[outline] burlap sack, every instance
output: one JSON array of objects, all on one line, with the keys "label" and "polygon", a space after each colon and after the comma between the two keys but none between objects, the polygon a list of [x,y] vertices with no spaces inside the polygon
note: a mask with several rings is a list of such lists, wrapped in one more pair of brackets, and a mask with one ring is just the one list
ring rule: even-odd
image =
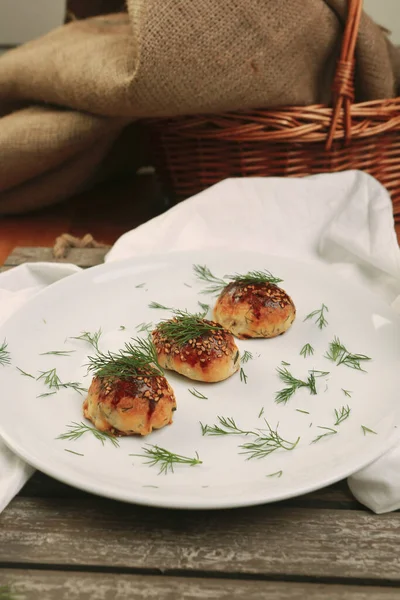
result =
[{"label": "burlap sack", "polygon": [[[0,139],[0,213],[23,210],[57,201],[82,188],[98,171],[99,165],[124,127],[138,118],[293,104],[303,105],[330,101],[330,90],[346,12],[346,0],[199,0],[192,2],[185,0],[128,0],[128,13],[75,21],[4,55],[0,60]],[[396,96],[396,52],[381,29],[364,14],[357,51],[357,101]]]}]

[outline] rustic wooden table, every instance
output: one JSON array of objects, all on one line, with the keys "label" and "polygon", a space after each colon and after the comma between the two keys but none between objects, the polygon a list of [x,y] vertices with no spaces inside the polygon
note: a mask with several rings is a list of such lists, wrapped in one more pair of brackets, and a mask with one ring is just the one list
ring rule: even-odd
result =
[{"label": "rustic wooden table", "polygon": [[[156,598],[161,600],[192,599],[251,599],[298,600],[326,598],[330,600],[383,600],[400,598],[400,511],[377,517],[356,502],[343,482],[311,494],[277,504],[223,511],[181,511],[156,509],[126,504],[94,496],[69,487],[37,472],[0,517],[0,599],[67,600],[98,598],[109,600]],[[26,261],[52,260],[52,251],[47,248],[21,248],[15,250],[5,262],[5,270]],[[102,261],[105,251],[101,249],[73,250],[65,260],[87,267]]]}]

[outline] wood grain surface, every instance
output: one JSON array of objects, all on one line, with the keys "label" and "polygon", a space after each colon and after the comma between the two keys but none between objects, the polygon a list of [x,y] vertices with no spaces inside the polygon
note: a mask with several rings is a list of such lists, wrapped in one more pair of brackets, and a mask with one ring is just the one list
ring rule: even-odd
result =
[{"label": "wood grain surface", "polygon": [[29,498],[17,497],[1,517],[0,542],[0,562],[4,567],[11,564],[85,566],[134,571],[174,574],[184,572],[191,574],[208,573],[214,576],[222,574],[273,577],[306,577],[327,579],[392,582],[400,585],[400,512],[375,517],[365,511],[325,509],[312,509],[272,505],[241,509],[218,511],[187,511],[165,510],[136,506],[99,498]]},{"label": "wood grain surface", "polygon": [[208,579],[187,577],[172,577],[114,574],[20,570],[11,570],[7,569],[0,573],[2,580],[14,592],[16,600],[77,600],[179,600],[183,598],[187,600],[319,600],[398,600],[399,591],[392,588],[381,588],[313,583]]}]

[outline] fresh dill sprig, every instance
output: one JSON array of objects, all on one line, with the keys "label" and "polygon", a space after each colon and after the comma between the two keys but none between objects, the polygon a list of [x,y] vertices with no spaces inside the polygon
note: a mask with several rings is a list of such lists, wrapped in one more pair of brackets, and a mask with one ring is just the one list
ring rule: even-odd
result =
[{"label": "fresh dill sprig", "polygon": [[241,366],[239,373],[240,377],[240,381],[245,383],[246,385],[248,377],[242,367]]},{"label": "fresh dill sprig", "polygon": [[338,366],[342,364],[356,370],[365,371],[361,366],[360,362],[368,361],[372,359],[366,355],[360,354],[351,354],[336,335],[333,340],[329,346],[329,350],[324,356],[336,364]]},{"label": "fresh dill sprig", "polygon": [[282,438],[278,433],[278,427],[274,431],[265,418],[264,421],[267,427],[263,429],[247,430],[242,430],[236,423],[232,417],[223,417],[217,416],[219,424],[211,425],[204,425],[200,423],[203,436],[208,435],[212,436],[237,435],[252,436],[256,439],[253,441],[242,444],[239,446],[242,450],[241,454],[249,455],[247,459],[257,458],[258,459],[267,456],[278,449],[293,450],[298,444],[300,437],[294,442],[290,442]]},{"label": "fresh dill sprig", "polygon": [[85,434],[89,432],[104,445],[107,440],[111,442],[115,447],[119,447],[119,441],[112,435],[106,432],[100,431],[94,427],[87,425],[82,422],[78,423],[73,421],[70,425],[67,425],[68,431],[58,436],[56,439],[67,439],[73,441],[77,440]]},{"label": "fresh dill sprig", "polygon": [[319,426],[317,427],[323,430],[326,430],[326,433],[322,434],[318,436],[311,442],[312,444],[317,442],[323,438],[327,436],[331,436],[332,435],[337,434],[337,430],[336,430],[332,428]]},{"label": "fresh dill sprig", "polygon": [[295,442],[290,442],[281,437],[278,431],[278,426],[274,431],[265,418],[264,420],[268,429],[261,429],[257,430],[256,437],[254,441],[244,443],[239,446],[243,451],[240,453],[248,455],[246,460],[264,458],[273,452],[279,449],[290,451],[296,447],[300,439],[299,436]]},{"label": "fresh dill sprig", "polygon": [[[44,380],[44,384],[50,388],[48,389],[59,391],[57,390],[68,388],[80,393],[87,392],[87,389],[83,387],[79,382],[62,382],[59,377],[55,368],[45,371],[41,371],[39,376],[37,377],[37,381]],[[44,395],[39,396],[43,397]]]},{"label": "fresh dill sprig", "polygon": [[219,425],[204,425],[200,422],[202,433],[203,436],[208,435],[212,436],[215,435],[227,435],[231,434],[238,435],[257,435],[255,432],[249,431],[241,430],[236,424],[235,420],[231,417],[222,417],[218,416]]},{"label": "fresh dill sprig", "polygon": [[314,348],[308,343],[306,343],[303,347],[300,352],[300,355],[304,357],[305,358],[314,354]]},{"label": "fresh dill sprig", "polygon": [[122,331],[126,330],[126,326],[122,325],[120,325],[119,330]]},{"label": "fresh dill sprig", "polygon": [[295,409],[296,411],[304,414],[310,414],[309,412],[301,409]]},{"label": "fresh dill sprig", "polygon": [[83,387],[79,382],[66,382],[64,383],[60,383],[58,387],[61,389],[72,389],[80,394],[85,393],[89,390],[88,389]]},{"label": "fresh dill sprig", "polygon": [[224,331],[224,328],[218,324],[212,325],[198,315],[189,313],[185,310],[175,310],[173,319],[161,321],[157,326],[156,330],[164,337],[175,343],[179,346],[183,346],[191,340],[220,331]]},{"label": "fresh dill sprig", "polygon": [[206,265],[193,265],[194,272],[198,279],[205,282],[209,284],[201,293],[209,293],[213,294],[218,293],[222,291],[222,289],[226,287],[227,283],[224,279],[214,276]]},{"label": "fresh dill sprig", "polygon": [[322,307],[313,311],[305,317],[304,321],[306,321],[313,318],[313,317],[317,317],[315,321],[315,322],[321,330],[328,325],[328,321],[326,320],[324,312],[329,312],[329,311],[328,307],[324,304],[322,304]]},{"label": "fresh dill sprig", "polygon": [[258,415],[258,418],[261,418],[264,413],[264,407],[262,407]]},{"label": "fresh dill sprig", "polygon": [[20,372],[22,376],[29,377],[29,378],[36,379],[33,375],[27,372],[26,372],[20,368],[16,366],[16,369]]},{"label": "fresh dill sprig", "polygon": [[280,478],[282,476],[283,472],[282,470],[278,471],[277,472],[266,475],[266,477],[275,477]]},{"label": "fresh dill sprig", "polygon": [[96,377],[114,377],[125,380],[145,374],[150,377],[163,375],[163,372],[158,363],[157,352],[151,339],[135,338],[132,343],[125,343],[124,349],[116,353],[109,352],[105,353],[100,352],[94,356],[89,356],[88,372],[92,372]]},{"label": "fresh dill sprig", "polygon": [[74,451],[69,449],[64,449],[65,451],[78,456],[84,456],[84,454],[77,452]]},{"label": "fresh dill sprig", "polygon": [[144,282],[142,283],[141,283],[137,285],[135,285],[135,288],[142,288],[147,284]]},{"label": "fresh dill sprig", "polygon": [[50,351],[39,354],[42,356],[47,355],[63,356],[67,356],[70,354],[75,352],[75,350],[68,350],[70,351],[64,350],[60,350],[62,351]]},{"label": "fresh dill sprig", "polygon": [[7,350],[8,344],[6,339],[5,338],[3,342],[0,346],[0,366],[4,366],[11,363],[11,356],[9,351]]},{"label": "fresh dill sprig", "polygon": [[241,283],[249,285],[254,285],[266,283],[277,284],[281,283],[283,280],[272,275],[272,273],[268,270],[261,271],[250,271],[245,274],[237,274],[224,276],[229,280],[236,283]]},{"label": "fresh dill sprig", "polygon": [[344,396],[351,397],[352,392],[348,390],[346,390],[342,388],[341,388],[343,392],[346,395]]},{"label": "fresh dill sprig", "polygon": [[213,275],[208,267],[204,265],[194,265],[193,269],[198,279],[209,284],[201,293],[209,293],[213,294],[221,292],[228,284],[228,282],[242,283],[249,285],[254,285],[266,283],[277,284],[283,281],[281,279],[273,276],[268,270],[258,271],[250,271],[245,274],[241,274],[227,275],[222,278],[217,277]]},{"label": "fresh dill sprig", "polygon": [[173,474],[174,470],[174,465],[179,464],[187,464],[191,466],[202,464],[202,463],[197,452],[195,452],[195,457],[193,458],[187,457],[173,453],[164,448],[154,445],[148,444],[144,447],[142,447],[144,454],[130,454],[130,456],[136,456],[149,459],[144,463],[152,466],[156,465],[160,467],[159,474],[167,474],[170,470]]},{"label": "fresh dill sprig", "polygon": [[49,392],[40,394],[41,395],[36,396],[37,398],[41,398],[51,396],[56,394],[56,393],[54,390],[53,392]]},{"label": "fresh dill sprig", "polygon": [[240,355],[239,351],[237,351],[234,358],[234,364],[235,366],[238,360]]},{"label": "fresh dill sprig", "polygon": [[364,435],[365,437],[366,433],[369,433],[377,435],[377,432],[363,425],[361,425],[361,427]]},{"label": "fresh dill sprig", "polygon": [[301,388],[306,387],[310,389],[310,394],[316,395],[315,375],[311,372],[306,381],[298,379],[291,374],[286,367],[282,368],[278,367],[277,370],[279,376],[282,381],[287,384],[287,387],[277,392],[276,391],[275,402],[278,403],[282,403],[286,404],[291,397],[295,394],[297,390]]},{"label": "fresh dill sprig", "polygon": [[336,421],[333,426],[337,426],[339,425],[350,416],[351,410],[349,406],[348,405],[346,406],[342,406],[339,410],[335,409],[334,410]]},{"label": "fresh dill sprig", "polygon": [[241,358],[241,362],[242,364],[246,364],[248,361],[253,359],[253,354],[250,352],[246,350],[243,354]]},{"label": "fresh dill sprig", "polygon": [[282,360],[281,363],[283,366],[290,366],[290,363],[287,362]]},{"label": "fresh dill sprig", "polygon": [[99,352],[99,348],[98,346],[100,338],[102,334],[102,331],[100,327],[99,330],[93,333],[89,332],[86,331],[82,332],[80,336],[75,336],[70,339],[74,339],[88,342],[97,352]]},{"label": "fresh dill sprig", "polygon": [[191,389],[188,389],[188,390],[191,394],[197,398],[202,399],[208,399],[208,397],[207,397],[200,392],[195,388]]},{"label": "fresh dill sprig", "polygon": [[308,371],[313,374],[316,377],[322,377],[326,376],[330,374],[330,372],[323,371],[312,369]]},{"label": "fresh dill sprig", "polygon": [[145,332],[150,333],[154,327],[152,322],[147,323],[143,322],[136,326],[136,330],[139,332]]},{"label": "fresh dill sprig", "polygon": [[43,379],[46,386],[47,385],[50,389],[57,388],[57,389],[60,387],[61,381],[57,373],[56,368],[54,368],[47,371],[40,371],[40,375],[37,378],[38,381]]},{"label": "fresh dill sprig", "polygon": [[204,319],[210,309],[210,305],[198,301],[198,303],[202,311],[199,316]]},{"label": "fresh dill sprig", "polygon": [[154,301],[152,301],[148,306],[149,308],[154,309],[168,310],[172,310],[172,308],[166,306]]}]

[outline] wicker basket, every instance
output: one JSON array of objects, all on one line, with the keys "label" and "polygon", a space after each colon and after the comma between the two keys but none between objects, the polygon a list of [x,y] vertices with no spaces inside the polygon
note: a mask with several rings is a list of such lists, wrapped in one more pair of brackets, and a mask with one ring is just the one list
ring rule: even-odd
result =
[{"label": "wicker basket", "polygon": [[360,169],[376,177],[389,191],[393,201],[395,217],[400,222],[400,98],[354,104],[355,49],[362,10],[362,0],[349,0],[347,20],[341,53],[333,86],[334,108],[322,105],[287,107],[270,109],[152,120],[151,125],[155,166],[167,193],[173,203],[184,199],[227,177],[252,176],[279,176],[296,177],[325,172],[336,172],[348,169]]}]

